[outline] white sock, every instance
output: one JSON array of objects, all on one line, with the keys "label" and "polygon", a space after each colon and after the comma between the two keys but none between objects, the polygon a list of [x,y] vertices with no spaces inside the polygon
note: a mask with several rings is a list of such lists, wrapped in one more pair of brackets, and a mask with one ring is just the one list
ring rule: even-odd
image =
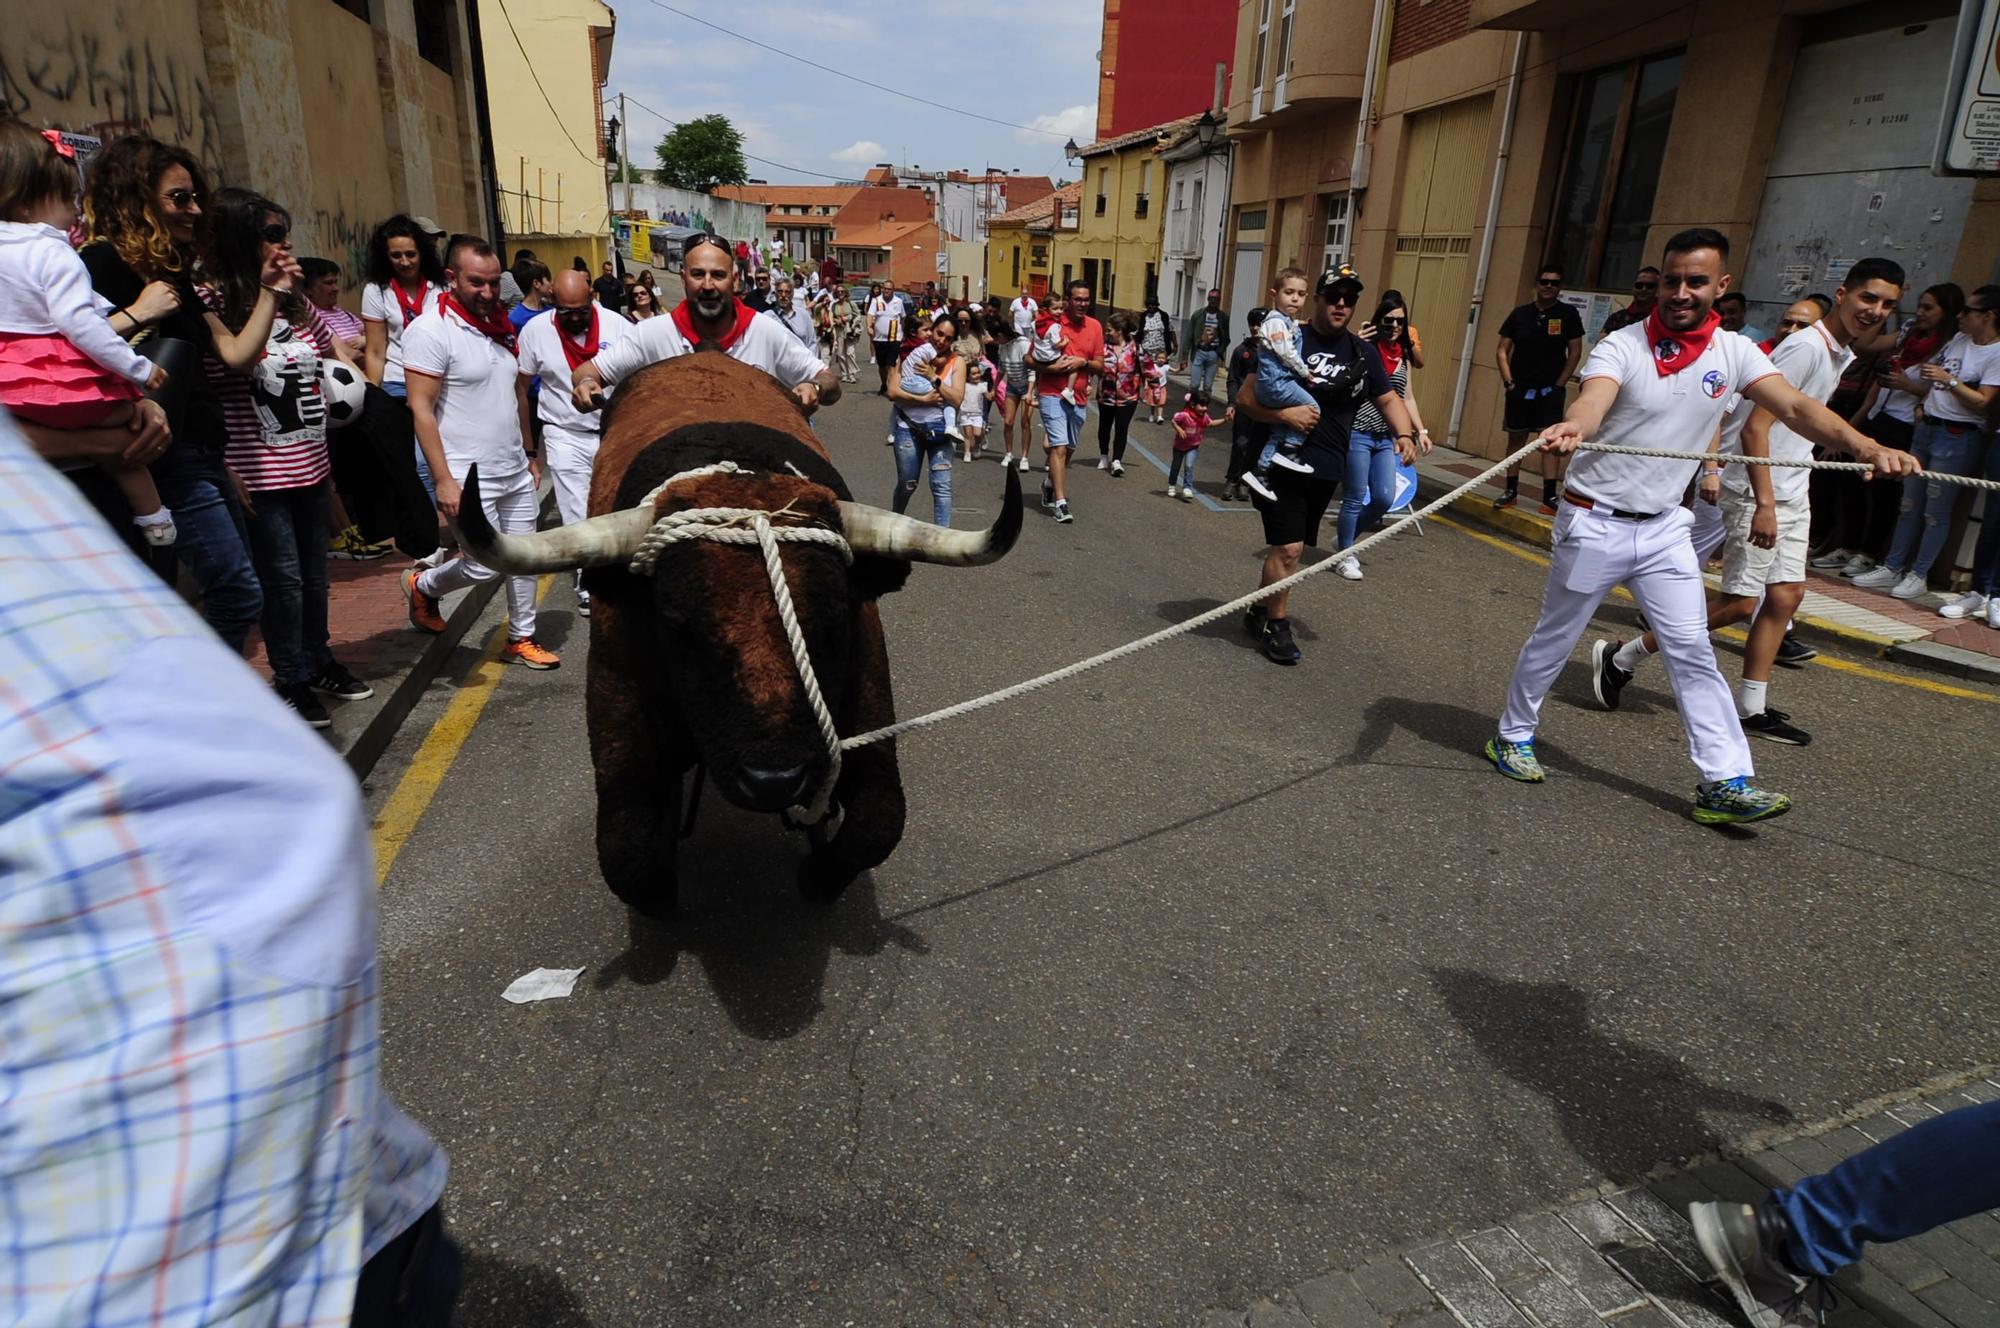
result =
[{"label": "white sock", "polygon": [[1637,668],[1650,654],[1644,647],[1642,634],[1627,641],[1614,653],[1613,662],[1615,666],[1629,673],[1635,672]]},{"label": "white sock", "polygon": [[133,523],[141,527],[168,527],[174,524],[171,512],[162,506],[154,512],[134,515]]},{"label": "white sock", "polygon": [[1769,683],[1744,679],[1739,683],[1738,696],[1739,714],[1746,718],[1763,713],[1766,708],[1766,694]]}]

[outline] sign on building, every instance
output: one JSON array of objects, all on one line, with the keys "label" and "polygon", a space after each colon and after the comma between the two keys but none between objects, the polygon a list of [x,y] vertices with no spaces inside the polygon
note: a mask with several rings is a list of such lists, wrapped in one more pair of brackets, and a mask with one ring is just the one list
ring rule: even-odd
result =
[{"label": "sign on building", "polygon": [[2000,0],[1962,0],[1961,11],[1933,171],[1940,174],[2000,174]]}]

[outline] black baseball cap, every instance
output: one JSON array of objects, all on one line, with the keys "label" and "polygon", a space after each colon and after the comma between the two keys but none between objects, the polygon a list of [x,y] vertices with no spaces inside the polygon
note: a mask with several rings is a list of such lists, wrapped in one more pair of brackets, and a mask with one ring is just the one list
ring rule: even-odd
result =
[{"label": "black baseball cap", "polygon": [[1319,280],[1316,288],[1318,294],[1326,294],[1335,290],[1345,290],[1354,297],[1358,297],[1366,288],[1358,274],[1346,263],[1324,271]]},{"label": "black baseball cap", "polygon": [[1262,307],[1257,307],[1250,310],[1247,317],[1247,324],[1250,331],[1255,332],[1260,328],[1263,321],[1268,316],[1269,310]]}]

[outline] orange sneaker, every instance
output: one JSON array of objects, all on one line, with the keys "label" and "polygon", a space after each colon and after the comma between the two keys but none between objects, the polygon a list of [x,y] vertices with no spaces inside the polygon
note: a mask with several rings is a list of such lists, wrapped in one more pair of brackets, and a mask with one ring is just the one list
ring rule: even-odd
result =
[{"label": "orange sneaker", "polygon": [[501,657],[503,662],[518,663],[535,670],[548,670],[558,668],[561,660],[558,655],[541,646],[533,637],[510,641],[504,649]]},{"label": "orange sneaker", "polygon": [[408,604],[409,619],[413,627],[419,630],[435,634],[444,633],[447,625],[439,610],[439,604],[435,598],[424,593],[418,587],[419,569],[408,569],[402,575],[402,585]]}]

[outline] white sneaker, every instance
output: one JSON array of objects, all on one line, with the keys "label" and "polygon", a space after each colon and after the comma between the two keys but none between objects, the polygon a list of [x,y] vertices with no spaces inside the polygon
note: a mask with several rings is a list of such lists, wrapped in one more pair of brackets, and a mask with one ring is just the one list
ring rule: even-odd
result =
[{"label": "white sneaker", "polygon": [[1996,596],[1989,599],[1985,613],[1985,619],[1988,627],[2000,631],[2000,596]]},{"label": "white sneaker", "polygon": [[1275,501],[1276,495],[1264,478],[1253,471],[1246,471],[1241,479],[1244,486],[1268,501]]},{"label": "white sneaker", "polygon": [[1105,457],[1100,457],[1097,462],[1096,468],[1101,471],[1108,471],[1110,467],[1109,459]]},{"label": "white sneaker", "polygon": [[1836,548],[1811,559],[1808,566],[1816,569],[1829,570],[1840,568],[1859,555],[1848,549]]},{"label": "white sneaker", "polygon": [[1912,571],[1897,582],[1890,591],[1892,597],[1901,600],[1910,600],[1918,598],[1928,593],[1927,577]]},{"label": "white sneaker", "polygon": [[1873,559],[1864,553],[1856,553],[1841,568],[1838,574],[1844,578],[1855,578],[1873,569],[1876,565]]},{"label": "white sneaker", "polygon": [[1983,616],[1988,605],[1988,597],[1981,592],[1968,591],[1944,605],[1938,611],[1940,616],[1947,619],[1956,620]]},{"label": "white sneaker", "polygon": [[1351,581],[1357,581],[1363,579],[1363,572],[1357,558],[1350,555],[1341,561],[1336,569],[1339,576]]},{"label": "white sneaker", "polygon": [[943,435],[956,441],[962,445],[965,441],[962,432],[955,426],[942,430]]},{"label": "white sneaker", "polygon": [[1853,584],[1858,587],[1872,589],[1889,589],[1899,584],[1904,578],[1902,572],[1885,565],[1853,577]]},{"label": "white sneaker", "polygon": [[1313,469],[1310,464],[1299,460],[1295,457],[1280,451],[1273,454],[1272,462],[1295,472],[1311,474]]},{"label": "white sneaker", "polygon": [[1126,472],[1122,462],[1114,460],[1111,464],[1110,469],[1111,474],[1115,477],[1121,476]]},{"label": "white sneaker", "polygon": [[1019,460],[1018,469],[1021,473],[1028,473],[1032,467],[1028,456],[1024,454]]},{"label": "white sneaker", "polygon": [[1192,501],[1195,496],[1195,491],[1189,486],[1183,486],[1179,492],[1179,496],[1180,500],[1185,502]]}]

